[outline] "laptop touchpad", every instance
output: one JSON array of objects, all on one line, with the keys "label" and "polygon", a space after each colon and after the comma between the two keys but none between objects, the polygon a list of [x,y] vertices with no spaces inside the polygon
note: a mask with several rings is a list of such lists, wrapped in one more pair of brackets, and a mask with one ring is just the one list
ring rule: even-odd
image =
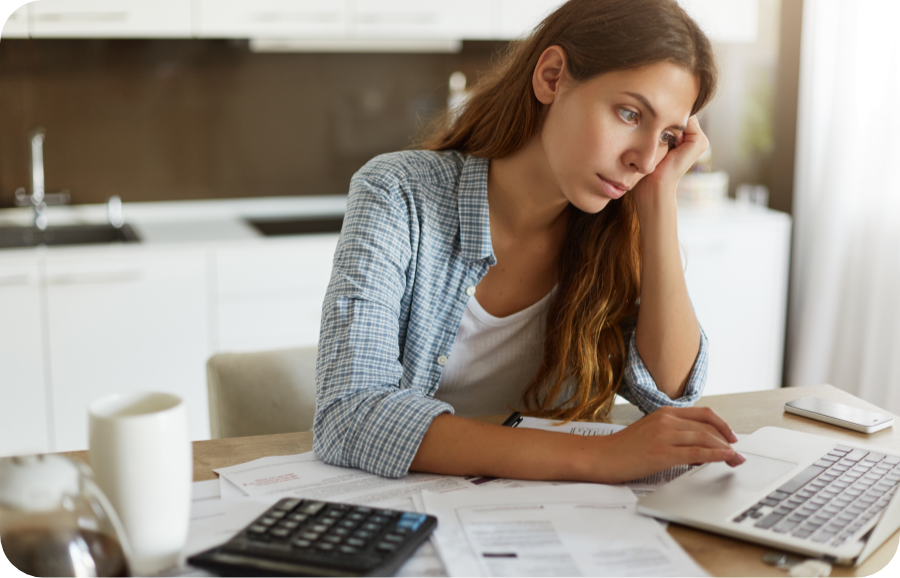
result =
[{"label": "laptop touchpad", "polygon": [[758,490],[768,485],[794,468],[798,464],[744,452],[740,453],[748,460],[743,464],[735,468],[720,463],[710,464],[706,467],[698,469],[691,477],[693,483],[700,485],[707,491],[715,493],[730,489]]}]

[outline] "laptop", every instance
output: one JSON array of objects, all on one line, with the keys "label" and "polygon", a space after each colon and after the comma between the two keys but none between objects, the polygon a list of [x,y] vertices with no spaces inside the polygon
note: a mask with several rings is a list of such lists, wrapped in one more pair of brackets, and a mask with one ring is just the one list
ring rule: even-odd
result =
[{"label": "laptop", "polygon": [[638,512],[661,519],[844,565],[859,565],[900,527],[900,492],[896,491],[900,477],[900,451],[889,453],[860,444],[849,443],[826,437],[767,426],[731,446],[748,460],[736,469],[721,463],[706,464],[684,474],[638,502]]}]

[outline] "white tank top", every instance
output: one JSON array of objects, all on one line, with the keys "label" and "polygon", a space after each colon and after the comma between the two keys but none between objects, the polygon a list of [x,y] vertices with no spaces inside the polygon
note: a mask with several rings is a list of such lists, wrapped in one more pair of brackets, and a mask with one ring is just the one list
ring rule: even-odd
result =
[{"label": "white tank top", "polygon": [[526,309],[502,318],[492,316],[483,309],[474,296],[469,297],[447,364],[443,367],[439,385],[434,397],[453,406],[456,414],[465,417],[506,413],[521,406],[522,393],[536,373],[541,361],[546,323],[546,312],[557,290],[556,286],[544,298]]}]

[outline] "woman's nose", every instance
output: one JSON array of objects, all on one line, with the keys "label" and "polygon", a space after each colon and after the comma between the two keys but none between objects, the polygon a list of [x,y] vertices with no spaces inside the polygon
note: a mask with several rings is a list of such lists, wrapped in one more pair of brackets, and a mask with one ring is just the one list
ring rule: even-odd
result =
[{"label": "woman's nose", "polygon": [[655,169],[657,162],[656,156],[658,149],[655,143],[646,142],[646,140],[642,139],[627,150],[623,159],[626,165],[642,175],[646,175],[652,173]]}]

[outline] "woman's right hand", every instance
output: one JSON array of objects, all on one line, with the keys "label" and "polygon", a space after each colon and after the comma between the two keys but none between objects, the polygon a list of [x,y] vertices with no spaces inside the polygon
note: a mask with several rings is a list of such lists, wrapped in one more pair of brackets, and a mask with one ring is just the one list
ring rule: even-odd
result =
[{"label": "woman's right hand", "polygon": [[724,420],[709,408],[683,408],[663,407],[615,434],[598,438],[594,438],[601,447],[602,455],[597,459],[596,455],[581,464],[588,467],[585,478],[604,483],[619,483],[644,477],[677,465],[723,462],[734,468],[747,460],[729,445],[739,441]]}]

